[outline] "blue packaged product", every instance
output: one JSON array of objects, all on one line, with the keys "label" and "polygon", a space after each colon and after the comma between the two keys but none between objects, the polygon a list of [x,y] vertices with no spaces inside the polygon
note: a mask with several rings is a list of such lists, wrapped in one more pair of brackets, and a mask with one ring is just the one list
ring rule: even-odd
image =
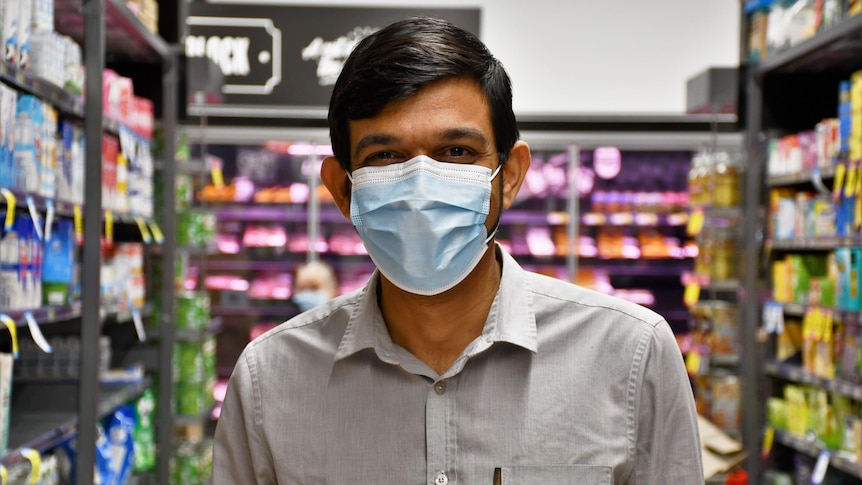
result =
[{"label": "blue packaged product", "polygon": [[72,284],[74,263],[75,245],[74,222],[68,219],[61,219],[54,222],[50,240],[44,241],[44,255],[42,267],[43,299],[46,305],[64,305],[68,303],[70,286]]},{"label": "blue packaged product", "polygon": [[40,98],[30,95],[23,95],[18,98],[16,113],[13,156],[15,175],[15,186],[22,190],[35,193],[39,187],[39,163],[41,155],[40,150],[41,145],[40,128],[43,122],[43,115]]},{"label": "blue packaged product", "polygon": [[135,452],[133,435],[135,428],[135,410],[133,405],[125,405],[118,408],[108,419],[105,425],[106,438],[109,446],[111,459],[110,469],[111,480],[105,485],[123,485],[127,483],[134,469],[135,457]]}]

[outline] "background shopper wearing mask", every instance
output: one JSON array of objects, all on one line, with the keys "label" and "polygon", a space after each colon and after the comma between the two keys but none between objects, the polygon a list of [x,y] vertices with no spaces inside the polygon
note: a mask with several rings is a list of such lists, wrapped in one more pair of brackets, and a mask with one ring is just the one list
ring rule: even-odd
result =
[{"label": "background shopper wearing mask", "polygon": [[319,260],[313,260],[300,265],[295,272],[294,278],[292,299],[302,312],[324,303],[338,295],[338,283],[335,271],[329,264]]},{"label": "background shopper wearing mask", "polygon": [[530,148],[518,139],[509,77],[478,38],[444,21],[422,18],[394,23],[360,42],[346,62],[332,95],[329,116],[334,156],[324,160],[321,175],[342,213],[352,220],[378,269],[364,288],[335,299],[277,327],[249,345],[235,367],[216,432],[214,483],[274,483],[503,484],[605,483],[686,485],[703,482],[694,402],[679,350],[665,319],[647,309],[558,280],[524,271],[493,239],[502,211],[513,203],[530,162]]}]

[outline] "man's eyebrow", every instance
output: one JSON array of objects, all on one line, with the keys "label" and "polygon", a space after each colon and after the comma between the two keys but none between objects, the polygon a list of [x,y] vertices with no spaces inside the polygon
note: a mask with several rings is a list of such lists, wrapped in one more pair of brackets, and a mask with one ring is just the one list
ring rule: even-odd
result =
[{"label": "man's eyebrow", "polygon": [[451,128],[442,132],[441,137],[446,140],[454,140],[466,138],[472,139],[482,144],[487,147],[489,144],[489,140],[481,130],[473,128]]},{"label": "man's eyebrow", "polygon": [[390,135],[380,134],[370,134],[360,139],[354,149],[353,156],[354,161],[359,158],[359,154],[365,149],[370,146],[380,144],[388,144],[395,141],[396,137]]}]

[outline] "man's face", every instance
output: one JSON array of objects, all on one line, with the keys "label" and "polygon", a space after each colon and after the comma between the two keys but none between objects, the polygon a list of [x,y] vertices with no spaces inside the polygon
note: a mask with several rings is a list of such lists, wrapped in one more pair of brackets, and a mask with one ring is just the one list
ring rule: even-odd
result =
[{"label": "man's face", "polygon": [[[351,171],[366,166],[377,166],[403,162],[419,155],[425,155],[442,162],[473,164],[496,169],[498,160],[489,107],[483,92],[474,81],[462,78],[447,78],[428,85],[411,97],[387,105],[377,116],[350,122]],[[490,229],[499,216],[498,212],[501,183],[493,183],[491,210],[485,227]]]}]

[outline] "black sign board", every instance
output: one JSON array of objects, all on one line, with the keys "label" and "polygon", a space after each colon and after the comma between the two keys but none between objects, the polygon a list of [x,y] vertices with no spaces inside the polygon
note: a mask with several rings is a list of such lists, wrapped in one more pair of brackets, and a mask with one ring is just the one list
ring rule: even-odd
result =
[{"label": "black sign board", "polygon": [[425,15],[448,19],[479,36],[480,12],[477,8],[394,8],[370,7],[321,7],[263,4],[242,1],[235,3],[212,3],[194,2],[189,5],[187,21],[186,56],[191,59],[210,58],[224,75],[217,103],[209,95],[204,103],[190,95],[189,114],[207,114],[215,116],[272,117],[308,117],[309,112],[317,111],[325,113],[332,87],[344,61],[356,43],[369,34],[394,21],[412,16]]}]

